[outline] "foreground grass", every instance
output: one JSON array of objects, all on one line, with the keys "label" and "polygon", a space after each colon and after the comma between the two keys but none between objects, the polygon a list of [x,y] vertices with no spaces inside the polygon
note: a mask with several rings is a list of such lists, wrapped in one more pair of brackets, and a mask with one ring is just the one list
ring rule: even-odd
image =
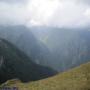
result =
[{"label": "foreground grass", "polygon": [[63,73],[50,78],[38,81],[26,83],[22,83],[18,80],[12,80],[8,81],[0,86],[2,87],[0,88],[7,87],[18,87],[19,90],[90,90],[90,63],[88,63],[83,65],[82,65],[79,67]]}]

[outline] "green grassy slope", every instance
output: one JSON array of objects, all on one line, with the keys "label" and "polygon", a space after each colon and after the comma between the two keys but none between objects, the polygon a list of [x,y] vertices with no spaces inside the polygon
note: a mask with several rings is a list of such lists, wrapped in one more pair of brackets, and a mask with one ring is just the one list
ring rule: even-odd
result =
[{"label": "green grassy slope", "polygon": [[90,90],[90,63],[86,63],[88,64],[81,65],[81,66],[76,68],[63,73],[47,79],[45,79],[38,81],[26,83],[21,83],[20,81],[16,80],[12,80],[5,83],[0,87],[7,87],[5,86],[14,87],[14,86],[18,87],[19,90]]}]

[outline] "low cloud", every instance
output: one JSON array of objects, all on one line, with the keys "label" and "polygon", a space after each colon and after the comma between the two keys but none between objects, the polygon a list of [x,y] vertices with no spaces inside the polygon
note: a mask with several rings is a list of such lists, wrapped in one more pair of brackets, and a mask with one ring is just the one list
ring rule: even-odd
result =
[{"label": "low cloud", "polygon": [[9,4],[12,3],[23,3],[27,1],[28,0],[0,0],[0,2],[9,3]]},{"label": "low cloud", "polygon": [[90,25],[90,8],[89,3],[90,5],[90,0],[72,0],[74,1],[68,0],[0,0],[0,24],[8,25],[15,24],[19,24],[30,25],[28,26],[33,25],[45,25],[49,26],[66,27],[75,27],[79,26],[82,27],[80,26]]},{"label": "low cloud", "polygon": [[84,4],[90,5],[90,0],[77,0],[77,2],[80,2]]}]

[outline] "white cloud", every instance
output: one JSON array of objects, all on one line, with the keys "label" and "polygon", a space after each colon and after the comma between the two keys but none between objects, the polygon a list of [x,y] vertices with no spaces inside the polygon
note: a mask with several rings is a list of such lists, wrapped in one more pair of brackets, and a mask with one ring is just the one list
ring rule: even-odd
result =
[{"label": "white cloud", "polygon": [[[40,25],[44,24],[47,24],[48,21],[53,14],[57,8],[59,4],[58,5],[58,0],[32,0],[28,5],[28,7],[27,7],[30,13],[31,22],[30,20],[31,23],[32,21],[38,23],[39,25],[42,24]],[[33,24],[32,22],[31,24]]]},{"label": "white cloud", "polygon": [[84,13],[87,18],[90,18],[90,8],[89,8],[87,9],[86,9],[85,13]]},{"label": "white cloud", "polygon": [[[32,9],[30,10],[29,10],[31,14],[31,19],[29,23],[30,24],[37,25],[41,25],[39,24],[44,25],[54,26],[63,27],[72,27],[83,26],[89,23],[90,23],[90,19],[87,17],[90,17],[90,15],[86,15],[84,14],[89,12],[86,10],[90,9],[86,4],[84,6],[83,2],[84,0],[82,2],[81,1],[81,0],[78,1],[81,3],[77,3],[76,4],[77,0],[72,0],[74,1],[68,0],[32,0],[32,3],[30,3],[30,7],[28,7]],[[33,20],[33,24],[32,22]]]},{"label": "white cloud", "polygon": [[[74,27],[79,26],[90,25],[90,7],[86,4],[82,3],[85,2],[84,0],[79,0],[79,1],[75,0],[71,1],[72,0],[27,0],[28,2],[29,3],[21,4],[20,3],[14,4],[2,2],[0,4],[0,24],[18,24],[33,25],[37,26],[38,25],[43,25],[54,26],[63,27],[61,26],[67,27],[76,26]],[[16,1],[18,0],[14,0]],[[80,3],[78,2],[82,2]],[[88,3],[88,0],[87,1]]]},{"label": "white cloud", "polygon": [[8,4],[13,3],[13,4],[16,3],[14,4],[19,3],[24,3],[28,1],[29,0],[0,0],[0,2],[10,3]]},{"label": "white cloud", "polygon": [[17,4],[13,5],[15,4],[11,5],[13,4],[8,4],[3,2],[1,3],[0,4],[0,24],[8,24],[6,25],[11,24],[23,24],[25,21],[27,13],[26,10],[25,6],[24,6],[21,4]]},{"label": "white cloud", "polygon": [[51,19],[50,23],[55,26],[61,26],[59,27],[66,26],[68,27],[69,26],[81,26],[87,23],[90,23],[87,21],[86,23],[86,21],[88,17],[84,15],[85,11],[86,13],[87,7],[85,7],[85,6],[81,4],[77,4],[73,2],[69,1],[71,2],[67,1],[69,2],[62,2],[62,7],[63,5],[62,9],[59,9],[59,6],[58,8],[54,15],[52,17],[52,21]]}]

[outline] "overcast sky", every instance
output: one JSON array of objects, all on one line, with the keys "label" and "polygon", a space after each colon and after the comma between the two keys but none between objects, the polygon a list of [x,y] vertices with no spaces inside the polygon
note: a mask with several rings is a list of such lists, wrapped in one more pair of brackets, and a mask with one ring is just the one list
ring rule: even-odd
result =
[{"label": "overcast sky", "polygon": [[0,0],[0,24],[9,25],[13,25],[11,24],[16,25],[23,24],[29,26],[39,26],[43,25],[48,26],[67,27],[76,27],[89,26],[90,24],[90,0]]}]

